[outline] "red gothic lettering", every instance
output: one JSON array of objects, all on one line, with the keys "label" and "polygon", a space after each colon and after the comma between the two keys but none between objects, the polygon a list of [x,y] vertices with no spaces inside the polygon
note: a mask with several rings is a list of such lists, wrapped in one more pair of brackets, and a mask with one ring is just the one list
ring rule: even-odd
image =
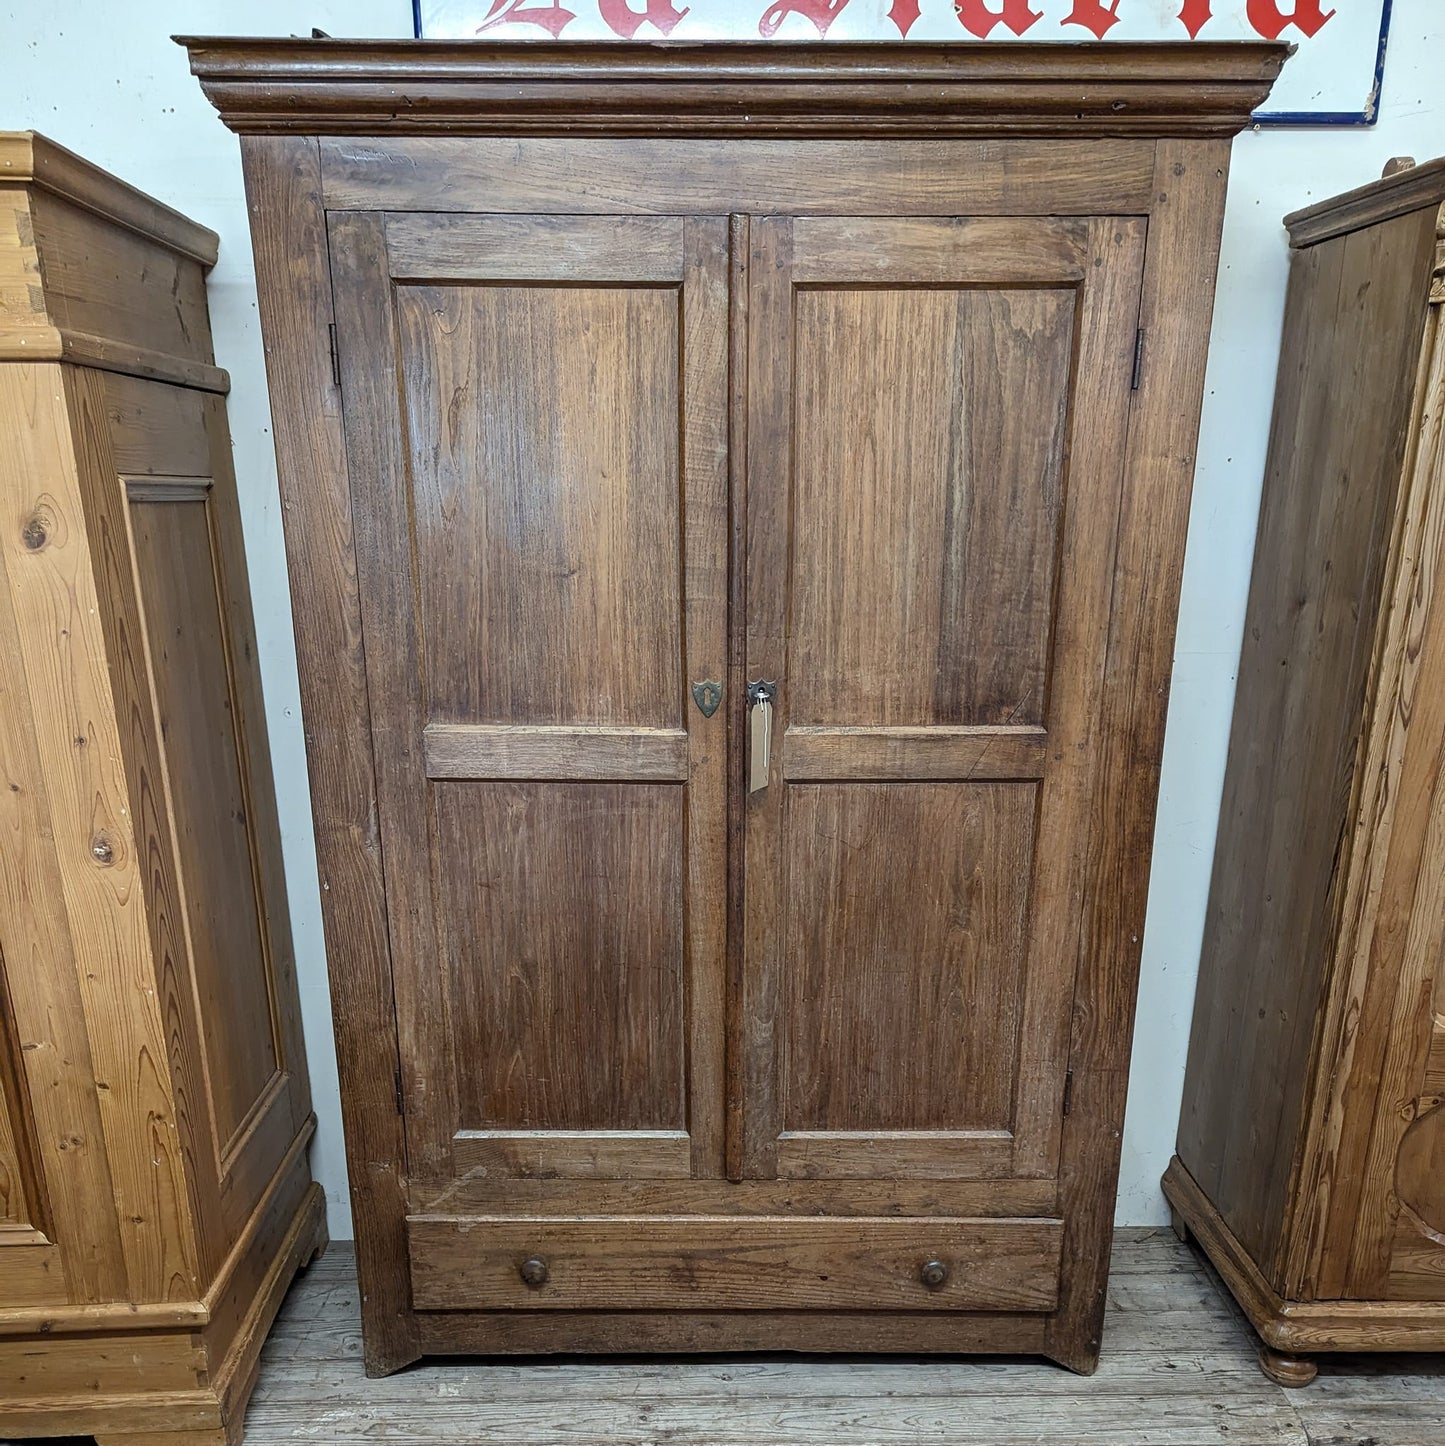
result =
[{"label": "red gothic lettering", "polygon": [[1099,0],[1073,0],[1072,11],[1059,22],[1063,25],[1079,25],[1089,30],[1096,39],[1102,39],[1110,28],[1119,22],[1118,10],[1119,0],[1106,5]]},{"label": "red gothic lettering", "polygon": [[897,28],[902,38],[906,38],[910,29],[920,16],[919,0],[894,0],[888,13],[888,18]]},{"label": "red gothic lettering", "polygon": [[1211,0],[1184,0],[1178,17],[1192,39],[1196,39],[1204,25],[1212,18]]},{"label": "red gothic lettering", "polygon": [[1296,26],[1307,38],[1315,35],[1334,14],[1334,10],[1322,12],[1320,0],[1295,0],[1290,14],[1284,14],[1279,0],[1247,0],[1247,17],[1256,32],[1266,39],[1275,40],[1291,25]]},{"label": "red gothic lettering", "polygon": [[1000,22],[1017,36],[1021,36],[1042,17],[1042,12],[1030,10],[1028,0],[1003,0],[999,10],[990,10],[984,0],[955,0],[954,8],[961,25],[978,39],[985,39]]},{"label": "red gothic lettering", "polygon": [[550,4],[530,4],[525,0],[493,0],[491,7],[476,33],[481,33],[496,26],[515,23],[536,25],[550,33],[555,40],[567,25],[576,18],[574,13],[562,7],[559,0],[551,0]]},{"label": "red gothic lettering", "polygon": [[801,14],[813,23],[820,37],[826,35],[828,28],[839,12],[846,7],[848,0],[776,0],[761,16],[758,28],[760,34],[766,38],[774,36],[784,20],[793,14]]},{"label": "red gothic lettering", "polygon": [[628,0],[597,0],[601,18],[616,34],[625,39],[631,39],[642,25],[651,22],[662,35],[669,35],[675,27],[689,12],[688,8],[679,9],[669,0],[645,0],[641,12],[633,10]]}]

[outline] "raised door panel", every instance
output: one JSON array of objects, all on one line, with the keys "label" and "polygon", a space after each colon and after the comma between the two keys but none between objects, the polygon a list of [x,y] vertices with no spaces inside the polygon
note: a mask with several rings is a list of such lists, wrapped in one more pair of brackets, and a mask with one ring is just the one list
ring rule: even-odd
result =
[{"label": "raised door panel", "polygon": [[[119,627],[117,653],[135,662],[126,682],[137,694],[129,759],[152,863],[145,876],[180,1124],[189,1154],[203,1273],[215,1272],[259,1203],[310,1113],[309,1086],[301,1037],[293,955],[230,442],[223,400],[195,390],[116,374],[103,378],[107,431],[102,456],[111,473],[95,496],[129,544],[129,576],[115,570],[109,600]],[[159,763],[158,779],[150,778],[152,753]]]},{"label": "raised door panel", "polygon": [[1130,220],[755,219],[751,231],[747,675],[777,685],[769,771],[747,801],[741,1124],[733,1172],[758,1177],[1049,1178],[1056,1168],[1082,896],[1081,847],[1099,737],[1103,667],[1143,250],[1143,226]]},{"label": "raised door panel", "polygon": [[1074,297],[1071,290],[826,288],[798,291],[795,318],[796,389],[792,598],[789,618],[790,726],[1037,725],[1042,723],[1061,494],[1065,412],[1072,356]]},{"label": "raised door panel", "polygon": [[224,1154],[276,1076],[280,1056],[267,984],[267,962],[254,883],[249,821],[233,719],[221,614],[216,593],[208,499],[210,481],[168,481],[132,481],[129,487],[132,541],[164,746],[176,841],[182,861],[182,884],[192,905],[187,911],[199,1018],[219,1139]]},{"label": "raised door panel", "polygon": [[678,1177],[721,1173],[725,714],[703,715],[688,683],[724,678],[727,558],[725,448],[727,222],[717,219],[348,215],[331,219],[348,454],[355,509],[413,1197],[462,1177]]},{"label": "raised door panel", "polygon": [[[685,1144],[683,985],[682,791],[676,784],[459,782],[437,789],[436,809],[441,913],[447,924],[454,999],[454,1053],[471,1066],[458,1072],[458,1118],[463,1130],[668,1132],[667,1140]],[[485,1134],[463,1135],[454,1144],[458,1154],[494,1159],[505,1143]]]},{"label": "raised door panel", "polygon": [[429,462],[415,473],[414,521],[429,717],[438,722],[682,728],[678,562],[680,542],[679,441],[676,427],[658,423],[678,413],[677,298],[675,288],[466,286],[400,287],[396,302],[411,447]]},{"label": "raised door panel", "polygon": [[[1010,1046],[1018,1031],[1035,814],[1034,789],[996,782],[964,790],[946,783],[886,783],[866,787],[828,783],[801,788],[790,802],[786,872],[790,882],[786,940],[791,1004],[786,1019],[783,1128],[789,1132],[945,1130],[1008,1131],[1012,1121],[1016,1051]],[[922,900],[901,881],[930,879],[932,898]],[[859,1061],[887,1062],[886,1068],[856,1069]]]}]

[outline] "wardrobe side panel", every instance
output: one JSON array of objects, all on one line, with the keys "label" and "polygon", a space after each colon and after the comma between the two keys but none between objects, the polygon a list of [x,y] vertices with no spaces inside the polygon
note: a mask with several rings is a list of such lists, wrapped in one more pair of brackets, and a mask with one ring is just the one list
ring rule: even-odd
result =
[{"label": "wardrobe side panel", "polygon": [[1275,405],[1206,924],[1178,1147],[1180,1158],[1267,1277],[1277,1280],[1319,1016],[1348,855],[1351,800],[1369,675],[1397,501],[1424,297],[1420,281],[1429,237],[1413,216],[1316,244],[1293,255]]}]

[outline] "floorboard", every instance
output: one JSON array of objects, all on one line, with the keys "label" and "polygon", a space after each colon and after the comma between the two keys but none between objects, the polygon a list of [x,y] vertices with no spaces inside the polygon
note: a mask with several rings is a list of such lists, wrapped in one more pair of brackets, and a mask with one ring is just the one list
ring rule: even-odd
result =
[{"label": "floorboard", "polygon": [[244,1432],[246,1446],[322,1443],[333,1446],[596,1446],[913,1446],[917,1443],[1045,1443],[1049,1446],[1445,1446],[1445,1357],[1406,1356],[1325,1360],[1314,1386],[1288,1392],[1268,1382],[1256,1369],[1254,1336],[1206,1262],[1167,1231],[1121,1231],[1115,1249],[1103,1359],[1094,1378],[1078,1378],[1054,1366],[1030,1360],[795,1357],[430,1362],[378,1381],[364,1378],[353,1253],[336,1243],[292,1288],[267,1346]]}]

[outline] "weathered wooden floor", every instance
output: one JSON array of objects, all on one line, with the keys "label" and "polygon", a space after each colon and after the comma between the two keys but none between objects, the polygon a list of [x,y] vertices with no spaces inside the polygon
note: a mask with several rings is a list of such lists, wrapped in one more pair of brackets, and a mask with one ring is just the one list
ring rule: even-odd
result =
[{"label": "weathered wooden floor", "polygon": [[367,1380],[361,1370],[357,1295],[350,1247],[337,1244],[294,1285],[266,1349],[246,1425],[246,1446],[301,1442],[531,1446],[660,1443],[683,1446],[889,1446],[899,1443],[1046,1443],[1050,1446],[1256,1446],[1445,1446],[1445,1357],[1327,1359],[1312,1386],[1289,1392],[1266,1381],[1256,1368],[1254,1338],[1208,1268],[1168,1231],[1124,1231],[1116,1245],[1103,1362],[1095,1377],[1083,1379],[1032,1360],[731,1357],[675,1360],[441,1361],[422,1364],[384,1380]]}]

